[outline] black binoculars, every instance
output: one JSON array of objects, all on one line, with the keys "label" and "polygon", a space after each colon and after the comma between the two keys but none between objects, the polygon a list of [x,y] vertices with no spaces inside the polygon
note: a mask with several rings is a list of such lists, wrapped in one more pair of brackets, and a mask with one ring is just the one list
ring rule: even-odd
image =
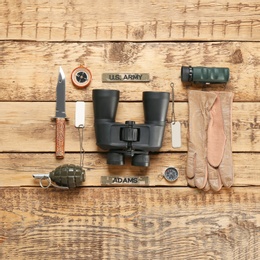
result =
[{"label": "black binoculars", "polygon": [[143,103],[145,124],[137,124],[133,121],[126,121],[125,124],[116,122],[115,120],[119,99],[119,90],[113,90],[95,89],[93,92],[94,120],[96,143],[101,149],[108,150],[107,159],[107,164],[118,165],[123,165],[125,162],[125,156],[132,157],[132,165],[148,167],[150,162],[149,153],[150,152],[158,151],[162,145],[163,138],[169,101],[170,96],[168,92],[159,92],[147,91],[143,92]]}]

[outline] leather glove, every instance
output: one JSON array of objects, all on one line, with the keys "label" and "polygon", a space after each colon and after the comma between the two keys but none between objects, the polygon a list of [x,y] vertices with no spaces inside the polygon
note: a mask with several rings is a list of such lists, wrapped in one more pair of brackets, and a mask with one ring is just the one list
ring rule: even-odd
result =
[{"label": "leather glove", "polygon": [[193,90],[188,92],[189,112],[188,152],[187,165],[187,180],[189,185],[200,189],[209,190],[210,188],[215,191],[219,191],[223,185],[226,187],[230,187],[233,183],[233,164],[232,160],[231,133],[232,126],[231,128],[232,119],[231,117],[233,94],[229,92],[213,92],[195,91]]}]

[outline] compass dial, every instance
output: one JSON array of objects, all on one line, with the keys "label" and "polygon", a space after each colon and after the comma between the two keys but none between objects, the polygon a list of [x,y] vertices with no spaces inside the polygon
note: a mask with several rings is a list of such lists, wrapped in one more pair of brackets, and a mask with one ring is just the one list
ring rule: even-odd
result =
[{"label": "compass dial", "polygon": [[71,73],[71,78],[73,85],[79,88],[83,88],[87,87],[90,83],[92,79],[92,75],[91,73],[86,67],[80,66],[73,70],[72,75]]},{"label": "compass dial", "polygon": [[84,82],[88,81],[88,76],[85,72],[81,71],[76,74],[76,78],[79,83],[86,83]]},{"label": "compass dial", "polygon": [[173,167],[170,167],[166,169],[164,173],[164,177],[167,181],[172,182],[176,181],[178,178],[178,174],[179,176],[177,169]]}]

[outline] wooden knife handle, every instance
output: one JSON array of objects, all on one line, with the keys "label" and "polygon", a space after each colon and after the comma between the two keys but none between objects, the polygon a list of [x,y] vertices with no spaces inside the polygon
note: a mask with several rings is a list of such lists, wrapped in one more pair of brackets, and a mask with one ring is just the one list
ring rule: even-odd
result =
[{"label": "wooden knife handle", "polygon": [[58,159],[62,159],[64,158],[65,150],[65,118],[56,118],[56,158]]}]

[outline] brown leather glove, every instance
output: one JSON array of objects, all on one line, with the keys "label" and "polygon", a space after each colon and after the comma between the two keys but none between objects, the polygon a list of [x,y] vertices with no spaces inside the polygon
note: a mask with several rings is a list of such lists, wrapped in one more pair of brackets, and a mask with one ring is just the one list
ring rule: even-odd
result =
[{"label": "brown leather glove", "polygon": [[187,174],[187,180],[189,185],[200,189],[209,190],[210,188],[215,191],[219,191],[223,185],[226,187],[230,187],[233,183],[233,164],[232,160],[231,133],[232,126],[231,128],[232,119],[231,117],[233,94],[229,92],[214,92],[194,91],[190,90],[188,94],[189,108],[189,122],[188,145]]}]

